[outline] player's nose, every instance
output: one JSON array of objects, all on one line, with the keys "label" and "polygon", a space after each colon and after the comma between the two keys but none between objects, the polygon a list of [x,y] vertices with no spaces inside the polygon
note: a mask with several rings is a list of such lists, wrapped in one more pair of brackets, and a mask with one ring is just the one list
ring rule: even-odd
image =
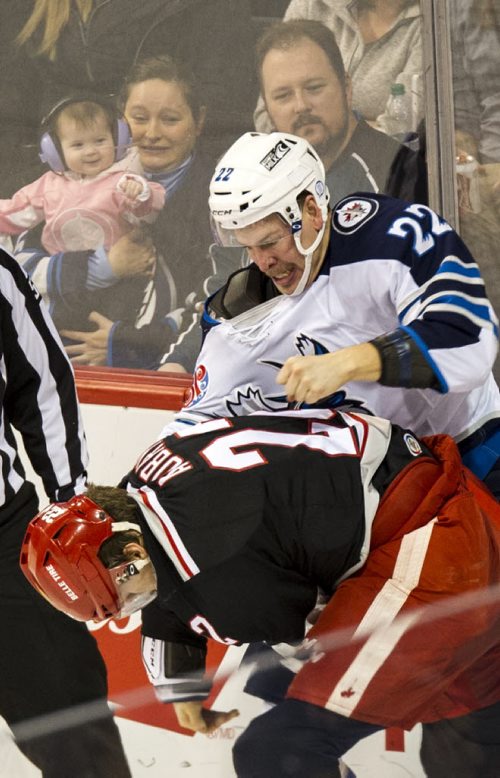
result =
[{"label": "player's nose", "polygon": [[265,272],[275,265],[277,261],[270,250],[266,248],[258,246],[248,247],[248,253],[251,259],[259,268],[263,272]]}]

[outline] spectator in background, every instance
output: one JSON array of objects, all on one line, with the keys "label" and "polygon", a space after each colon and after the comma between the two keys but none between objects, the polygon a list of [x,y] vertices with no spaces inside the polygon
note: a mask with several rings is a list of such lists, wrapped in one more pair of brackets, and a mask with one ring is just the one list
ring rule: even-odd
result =
[{"label": "spectator in background", "polygon": [[184,347],[182,356],[174,358],[188,371],[193,367],[199,345],[195,299],[204,299],[203,282],[212,272],[208,251],[212,238],[207,207],[208,187],[215,160],[201,148],[198,142],[203,129],[206,112],[197,80],[187,68],[165,55],[143,61],[134,66],[127,77],[122,92],[121,107],[130,126],[138,162],[147,180],[163,186],[168,192],[166,203],[149,234],[136,230],[123,236],[107,251],[63,253],[47,258],[44,252],[23,248],[20,256],[40,289],[50,301],[53,318],[64,337],[72,341],[66,349],[75,364],[106,365],[155,369],[167,349],[193,327],[192,354]]},{"label": "spectator in background", "polygon": [[498,55],[500,44],[500,0],[449,0],[453,77],[455,125],[458,148],[470,149],[481,164],[500,163],[500,61]]},{"label": "spectator in background", "polygon": [[[417,79],[422,73],[421,13],[418,0],[340,0],[291,0],[284,16],[285,21],[296,19],[309,19],[322,22],[333,32],[341,53],[345,68],[352,82],[352,107],[361,118],[384,131],[388,130],[386,107],[392,83],[403,82],[408,92],[422,88]],[[259,101],[255,116],[255,125],[261,132],[270,130],[269,119],[265,115],[263,103]],[[412,130],[418,124],[421,108],[417,99],[417,109]]]},{"label": "spectator in background", "polygon": [[79,98],[66,98],[55,107],[45,124],[46,130],[41,140],[42,158],[52,168],[38,179],[19,190],[12,198],[0,201],[0,231],[8,235],[19,235],[25,230],[45,221],[42,237],[43,246],[49,252],[95,249],[102,245],[107,249],[122,235],[142,220],[153,221],[165,203],[165,190],[157,183],[150,183],[128,169],[126,156],[130,139],[127,124],[118,118],[114,109],[102,100]]},{"label": "spectator in background", "polygon": [[207,106],[207,135],[217,152],[249,126],[257,91],[251,62],[252,36],[250,11],[247,0],[182,0],[108,0],[102,3],[95,0],[16,0],[0,4],[0,64],[2,75],[0,87],[0,144],[1,196],[6,197],[38,176],[41,171],[37,154],[41,118],[63,97],[74,92],[96,92],[106,96],[117,94],[125,76],[135,62],[154,55],[168,53],[194,70]]},{"label": "spectator in background", "polygon": [[[457,163],[457,178],[460,234],[473,249],[479,263],[487,285],[489,295],[496,310],[500,311],[500,266],[498,258],[498,246],[500,242],[500,47],[500,0],[452,0],[449,2]],[[497,360],[495,376],[500,381],[500,365]]]},{"label": "spectator in background", "polygon": [[[340,52],[332,32],[322,23],[309,20],[293,20],[286,22],[279,22],[267,29],[257,43],[257,60],[262,92],[273,127],[278,131],[296,134],[308,140],[319,153],[326,170],[326,180],[331,196],[332,203],[355,191],[380,192],[411,201],[427,202],[426,172],[419,155],[383,133],[375,130],[353,113],[351,81],[345,72]],[[407,175],[393,177],[391,173],[396,157],[399,170],[404,169]]]}]

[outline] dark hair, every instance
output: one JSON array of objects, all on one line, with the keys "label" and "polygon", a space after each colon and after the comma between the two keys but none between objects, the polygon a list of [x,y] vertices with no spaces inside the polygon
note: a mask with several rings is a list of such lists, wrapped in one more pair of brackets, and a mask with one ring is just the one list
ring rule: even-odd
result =
[{"label": "dark hair", "polygon": [[106,511],[114,520],[119,521],[137,522],[138,513],[139,509],[134,499],[122,488],[118,487],[98,485],[92,483],[88,484],[86,495]]},{"label": "dark hair", "polygon": [[133,530],[123,530],[115,533],[101,544],[97,554],[102,563],[108,568],[114,567],[126,562],[129,558],[124,552],[125,547],[130,543],[133,542],[143,545],[142,536],[137,532]]},{"label": "dark hair", "polygon": [[324,51],[330,63],[342,86],[345,86],[346,76],[342,57],[333,32],[321,22],[313,20],[297,19],[298,20],[281,21],[269,26],[256,43],[256,64],[262,87],[262,65],[265,57],[272,49],[285,50],[290,49],[305,38],[314,42]]},{"label": "dark hair", "polygon": [[142,60],[134,64],[125,79],[120,92],[119,101],[120,108],[123,111],[133,86],[148,80],[158,79],[168,82],[176,82],[183,90],[186,101],[190,108],[194,118],[198,120],[202,108],[204,104],[199,86],[199,81],[195,77],[192,71],[183,63],[175,60],[168,55],[161,55]]},{"label": "dark hair", "polygon": [[[109,514],[115,521],[125,521],[137,524],[138,507],[133,498],[122,488],[89,484],[86,495]],[[142,544],[142,536],[140,532],[131,529],[114,533],[112,537],[103,542],[98,552],[98,556],[106,567],[112,567],[128,560],[122,551],[129,542],[138,542]]]}]

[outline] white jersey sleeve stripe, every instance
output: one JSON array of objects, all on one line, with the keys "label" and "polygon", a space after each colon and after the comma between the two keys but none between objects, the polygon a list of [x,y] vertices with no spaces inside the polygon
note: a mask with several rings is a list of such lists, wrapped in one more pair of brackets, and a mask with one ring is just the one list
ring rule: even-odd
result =
[{"label": "white jersey sleeve stripe", "polygon": [[168,514],[160,504],[154,491],[146,486],[136,489],[129,486],[129,492],[139,505],[142,512],[146,515],[149,527],[175,567],[182,580],[186,581],[199,573],[199,569],[184,545],[173,523]]}]

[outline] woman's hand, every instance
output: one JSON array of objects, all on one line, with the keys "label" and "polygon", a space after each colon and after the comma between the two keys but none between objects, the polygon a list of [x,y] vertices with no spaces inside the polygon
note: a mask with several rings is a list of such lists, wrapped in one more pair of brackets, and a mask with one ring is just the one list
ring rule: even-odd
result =
[{"label": "woman's hand", "polygon": [[173,703],[178,722],[183,728],[196,732],[200,732],[204,734],[209,735],[216,731],[222,725],[239,715],[239,711],[235,708],[228,712],[221,712],[210,710],[203,708],[202,703],[197,701],[187,701],[185,702]]},{"label": "woman's hand", "polygon": [[112,321],[97,312],[93,311],[89,316],[89,321],[94,323],[98,326],[94,331],[88,332],[65,330],[61,330],[60,334],[65,337],[78,342],[65,347],[66,352],[71,360],[73,364],[77,364],[98,366],[106,364],[109,333],[113,325]]},{"label": "woman's hand", "polygon": [[137,227],[121,237],[108,251],[108,259],[114,275],[118,278],[137,275],[153,276],[156,262],[156,251],[151,238],[143,228]]}]

